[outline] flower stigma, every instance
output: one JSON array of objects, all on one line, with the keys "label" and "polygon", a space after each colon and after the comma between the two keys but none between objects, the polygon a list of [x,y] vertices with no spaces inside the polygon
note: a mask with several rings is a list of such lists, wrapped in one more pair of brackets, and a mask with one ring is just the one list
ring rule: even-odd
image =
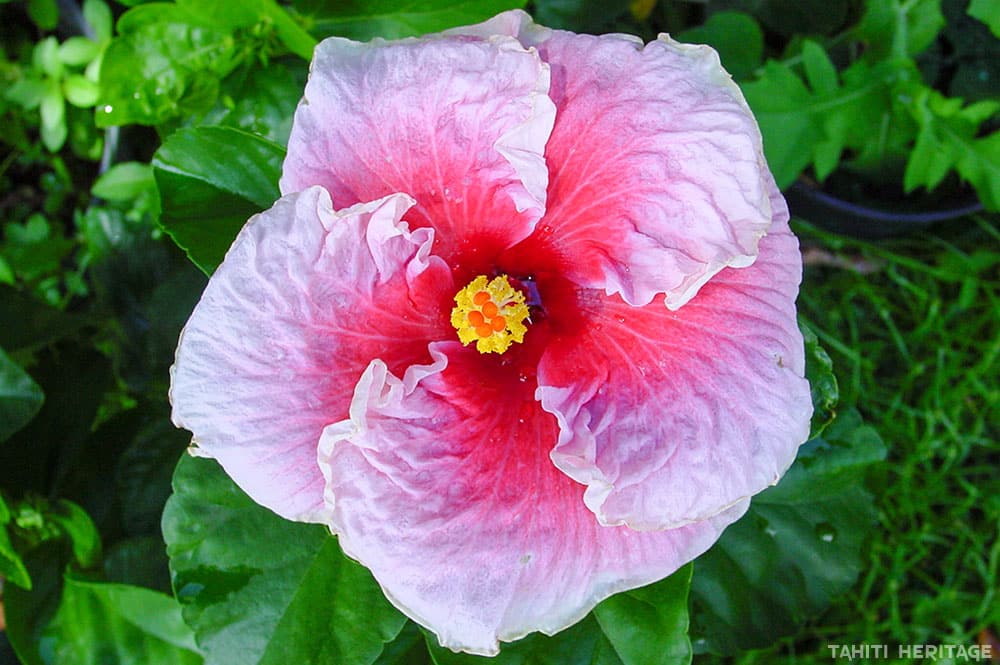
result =
[{"label": "flower stigma", "polygon": [[506,274],[489,279],[481,274],[455,295],[456,307],[452,310],[451,323],[456,328],[460,340],[465,346],[475,341],[477,350],[481,353],[503,353],[515,342],[522,344],[527,328],[524,322],[529,317],[529,310],[523,293],[511,285]]}]

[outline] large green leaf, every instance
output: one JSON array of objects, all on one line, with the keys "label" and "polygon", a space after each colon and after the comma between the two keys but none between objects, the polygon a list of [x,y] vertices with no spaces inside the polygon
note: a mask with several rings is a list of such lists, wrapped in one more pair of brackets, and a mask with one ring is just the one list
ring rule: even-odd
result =
[{"label": "large green leaf", "polygon": [[58,611],[42,632],[40,650],[45,665],[95,665],[137,663],[154,663],[158,665],[196,665],[202,662],[190,630],[182,621],[178,604],[169,596],[141,587],[91,581],[72,575],[66,576]]},{"label": "large green leaf", "polygon": [[333,3],[322,0],[305,0],[296,4],[296,10],[305,16],[310,24],[312,33],[321,37],[336,35],[363,41],[376,37],[393,39],[440,31],[449,28],[481,22],[505,10],[524,7],[526,0],[345,0]]},{"label": "large green leaf", "polygon": [[250,133],[227,127],[211,127],[186,128],[176,132],[157,150],[152,162],[162,204],[161,224],[174,240],[203,271],[209,274],[218,266],[239,230],[252,215],[270,206],[280,196],[277,184],[284,152],[281,146]]},{"label": "large green leaf", "polygon": [[407,620],[389,604],[368,571],[342,554],[335,538],[321,526],[289,522],[253,502],[237,488],[214,461],[185,457],[178,464],[174,478],[174,491],[163,516],[163,531],[168,547],[175,591],[184,608],[184,619],[192,627],[210,665],[285,665],[292,663],[343,665],[370,665],[402,629]]},{"label": "large green leaf", "polygon": [[872,497],[863,482],[869,468],[885,458],[885,447],[874,429],[863,425],[856,411],[847,411],[828,428],[824,436],[804,444],[794,465],[778,485],[756,496],[746,517],[729,527],[717,544],[697,561],[691,587],[693,627],[696,648],[724,654],[768,645],[779,637],[793,633],[804,620],[827,607],[832,598],[850,588],[863,566],[862,547],[876,516]]},{"label": "large green leaf", "polygon": [[0,442],[5,440],[28,423],[40,411],[44,398],[43,391],[25,371],[0,348]]},{"label": "large green leaf", "polygon": [[505,665],[681,665],[691,662],[692,652],[688,634],[688,611],[687,600],[691,579],[691,566],[688,565],[666,579],[648,586],[618,594],[603,601],[582,621],[551,637],[536,633],[513,643],[503,644],[499,655],[492,659],[452,652],[439,646],[435,638],[428,633],[427,644],[436,665],[471,665],[490,662]]}]

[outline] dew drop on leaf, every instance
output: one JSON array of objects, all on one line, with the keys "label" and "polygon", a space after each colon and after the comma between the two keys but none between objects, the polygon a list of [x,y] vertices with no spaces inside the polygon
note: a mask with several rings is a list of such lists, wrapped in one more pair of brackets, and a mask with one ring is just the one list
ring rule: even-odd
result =
[{"label": "dew drop on leaf", "polygon": [[836,539],[836,530],[829,522],[821,522],[815,526],[815,531],[817,536],[822,542],[831,543]]}]

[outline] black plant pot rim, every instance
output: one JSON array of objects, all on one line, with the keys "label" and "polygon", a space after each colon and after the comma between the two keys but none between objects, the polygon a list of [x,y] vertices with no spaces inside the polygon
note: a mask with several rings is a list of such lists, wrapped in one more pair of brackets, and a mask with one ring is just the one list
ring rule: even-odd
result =
[{"label": "black plant pot rim", "polygon": [[914,232],[938,222],[959,218],[982,210],[983,206],[975,197],[964,194],[942,207],[939,201],[928,211],[907,212],[873,207],[845,200],[821,190],[807,182],[800,180],[792,184],[785,193],[792,215],[800,217],[822,228],[836,233],[862,238],[875,239]]}]

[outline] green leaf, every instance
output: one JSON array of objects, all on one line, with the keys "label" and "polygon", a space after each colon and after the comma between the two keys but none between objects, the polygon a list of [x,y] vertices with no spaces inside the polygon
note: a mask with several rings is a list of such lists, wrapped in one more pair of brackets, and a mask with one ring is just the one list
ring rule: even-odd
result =
[{"label": "green leaf", "polygon": [[957,168],[962,177],[973,184],[981,201],[986,209],[993,212],[1000,211],[1000,130],[986,137],[973,140],[969,145],[969,151],[962,155],[958,161]]},{"label": "green leaf", "polygon": [[100,48],[98,44],[94,41],[85,37],[77,36],[68,39],[59,46],[58,54],[61,61],[67,65],[81,67],[91,62],[99,54]]},{"label": "green leaf", "polygon": [[[45,403],[37,416],[5,444],[0,446],[0,486],[12,492],[74,497],[82,502],[91,499],[85,495],[60,491],[67,478],[80,478],[79,468],[90,459],[76,453],[87,447],[95,417],[105,391],[111,387],[113,378],[110,362],[91,347],[67,342],[50,351],[46,350],[38,354],[32,367],[33,376],[45,392]],[[87,481],[98,487],[109,487],[106,476],[109,466],[105,465],[91,467],[86,476]],[[108,449],[111,441],[104,440],[91,443],[88,455]]]},{"label": "green leaf", "polygon": [[66,100],[75,106],[82,108],[88,108],[93,106],[97,101],[99,93],[99,89],[97,85],[85,77],[81,75],[74,74],[67,77],[63,80],[63,90]]},{"label": "green leaf", "polygon": [[971,0],[967,10],[968,15],[978,19],[987,25],[995,37],[1000,38],[1000,0]]},{"label": "green leaf", "polygon": [[15,550],[4,525],[0,524],[0,577],[26,590],[31,590],[32,584],[30,576],[22,560]]},{"label": "green leaf", "polygon": [[250,27],[263,21],[272,25],[278,37],[288,50],[307,61],[311,60],[313,51],[316,45],[316,39],[290,17],[286,11],[274,0],[218,0],[208,3],[197,0],[177,0],[177,6],[198,20],[227,31]]},{"label": "green leaf", "polygon": [[62,585],[62,576],[67,562],[63,544],[57,541],[46,541],[24,553],[23,560],[32,581],[31,591],[15,586],[5,586],[3,603],[6,622],[6,634],[22,665],[56,665],[50,661],[46,661],[40,654],[42,633],[48,621],[54,614],[59,603]]},{"label": "green leaf", "polygon": [[289,62],[278,59],[265,68],[254,68],[234,73],[223,82],[219,103],[198,121],[198,125],[222,125],[245,130],[268,139],[280,145],[286,145],[291,129],[293,115],[305,87],[307,67],[302,61]]},{"label": "green leaf", "polygon": [[919,127],[919,132],[904,175],[904,187],[908,192],[921,186],[931,189],[938,185],[952,168],[956,169],[961,177],[972,184],[984,206],[989,210],[1000,210],[1000,131],[984,137],[977,137],[980,124],[1000,110],[1000,102],[989,100],[963,106],[961,100],[948,98],[922,85],[914,85],[905,90],[910,100],[909,109]]},{"label": "green leaf", "polygon": [[239,490],[214,461],[184,456],[176,468],[173,494],[164,512],[163,527],[176,594],[182,604],[185,621],[192,627],[210,665],[285,665],[292,663],[343,665],[370,664],[401,631],[406,621],[387,601],[368,571],[342,554],[335,538],[323,526],[289,522],[255,503]]},{"label": "green leaf", "polygon": [[120,35],[110,43],[103,57],[100,74],[101,96],[96,121],[99,127],[128,124],[158,125],[179,115],[204,111],[214,103],[220,80],[238,64],[236,44],[232,34],[208,26],[185,23],[186,16],[172,4],[154,3],[134,8],[122,16],[118,25]]},{"label": "green leaf", "polygon": [[434,665],[624,665],[592,614],[576,624],[550,637],[536,633],[513,643],[502,645],[500,654],[492,658],[487,658],[453,652],[440,646],[433,635],[426,633],[425,637]]},{"label": "green leaf", "polygon": [[630,6],[636,3],[625,0],[535,0],[533,14],[538,23],[548,27],[595,34],[610,32],[617,22],[630,14]]},{"label": "green leaf", "polygon": [[802,45],[802,58],[807,80],[811,89],[817,94],[825,95],[834,94],[839,86],[836,70],[829,57],[821,46],[812,40],[806,39]]},{"label": "green leaf", "polygon": [[376,37],[393,39],[440,31],[449,28],[481,22],[505,10],[524,7],[525,0],[348,0],[332,3],[323,0],[305,0],[296,4],[296,10],[308,20],[312,34],[322,37],[336,35],[363,41]]},{"label": "green leaf", "polygon": [[100,535],[94,523],[90,517],[81,507],[70,501],[64,499],[60,499],[51,504],[43,516],[47,522],[56,526],[69,542],[75,561],[81,568],[86,569],[94,568],[100,563],[102,549]]},{"label": "green leaf", "polygon": [[72,240],[61,235],[59,229],[55,229],[41,213],[34,213],[23,223],[9,223],[4,230],[6,237],[2,249],[6,259],[16,274],[26,281],[32,281],[59,271],[61,262],[72,251],[74,244]]},{"label": "green leaf", "polygon": [[155,189],[156,185],[151,165],[143,162],[123,162],[113,166],[98,177],[91,189],[91,195],[110,201],[119,202],[130,201],[147,192]]},{"label": "green leaf", "polygon": [[31,581],[30,576],[21,558],[14,548],[8,534],[7,524],[11,522],[11,511],[0,494],[0,577],[27,590],[31,590]]},{"label": "green leaf", "polygon": [[190,630],[182,621],[180,607],[172,597],[140,587],[91,581],[74,575],[66,575],[59,609],[42,632],[42,653],[46,663],[72,663],[76,665],[102,665],[106,663],[153,663],[165,665],[195,665],[202,662]]},{"label": "green leaf", "polygon": [[226,127],[201,127],[176,131],[154,155],[152,162],[162,204],[161,225],[199,268],[209,274],[218,266],[239,230],[253,214],[271,206],[280,195],[277,184],[285,151],[280,146],[249,133]]},{"label": "green leaf", "polygon": [[691,582],[692,566],[688,565],[662,581],[642,588],[618,594],[603,601],[592,611],[599,625],[624,665],[679,665],[691,663],[692,654],[691,645],[688,635],[688,594]]},{"label": "green leaf", "polygon": [[13,288],[0,287],[0,346],[11,352],[30,352],[60,339],[74,335],[90,321],[84,316],[62,312]]},{"label": "green leaf", "polygon": [[29,110],[38,107],[48,87],[46,82],[42,79],[28,76],[17,80],[9,87],[5,93],[5,98]]},{"label": "green leaf", "polygon": [[32,420],[41,408],[44,400],[44,395],[42,390],[27,373],[0,348],[0,442],[4,441]]},{"label": "green leaf", "polygon": [[751,15],[740,12],[718,12],[712,14],[703,25],[683,31],[676,36],[679,41],[690,43],[702,43],[710,45],[718,51],[723,65],[737,81],[749,78],[762,63],[764,43],[763,31]]},{"label": "green leaf", "polygon": [[806,358],[806,377],[810,383],[811,395],[814,412],[811,420],[810,439],[819,436],[834,419],[836,415],[836,408],[839,401],[839,389],[831,358],[820,344],[816,335],[809,326],[800,320],[799,326],[804,338]]},{"label": "green leaf", "polygon": [[823,139],[822,125],[809,107],[817,105],[803,82],[787,66],[769,60],[761,77],[757,80],[744,84],[743,91],[758,121],[764,140],[765,156],[779,187],[784,188],[793,182],[812,160],[813,147]]},{"label": "green leaf", "polygon": [[851,148],[860,152],[885,148],[880,138],[886,131],[885,126],[892,102],[892,83],[912,68],[912,61],[887,63],[875,69],[859,61],[843,72],[839,84],[829,59],[819,46],[806,40],[803,50],[804,67],[810,82],[809,87],[788,65],[773,61],[768,62],[759,78],[742,86],[748,102],[755,113],[763,135],[765,153],[780,188],[787,187],[810,163],[815,163],[817,175],[822,179],[835,168],[844,149]]},{"label": "green leaf", "polygon": [[43,143],[52,152],[56,152],[64,145],[68,132],[65,115],[66,115],[64,96],[58,82],[53,79],[49,79],[46,90],[40,102],[41,125],[40,132]]},{"label": "green leaf", "polygon": [[30,501],[22,501],[17,507],[15,519],[20,544],[23,548],[21,556],[32,583],[31,592],[10,586],[4,589],[4,609],[6,614],[8,635],[11,643],[23,663],[27,665],[61,665],[65,663],[82,663],[75,654],[57,655],[62,647],[44,634],[60,603],[64,571],[69,567],[75,570],[92,566],[100,560],[100,540],[95,526],[86,513],[76,505],[66,500],[48,501],[43,498]]},{"label": "green leaf", "polygon": [[386,644],[382,653],[373,665],[432,665],[430,655],[426,646],[423,631],[413,622],[408,620],[397,637],[391,642]]},{"label": "green leaf", "polygon": [[58,8],[56,0],[29,0],[27,8],[29,16],[34,23],[43,31],[54,30],[58,22],[59,14]]},{"label": "green leaf", "polygon": [[112,38],[112,14],[108,5],[102,0],[84,0],[82,11],[85,19],[93,30],[97,42],[104,43]]},{"label": "green leaf", "polygon": [[694,648],[724,654],[764,647],[780,637],[793,633],[802,622],[825,609],[833,598],[850,588],[863,566],[863,545],[876,516],[872,497],[864,483],[867,470],[885,458],[885,447],[875,430],[862,424],[856,410],[843,413],[825,432],[825,436],[803,444],[798,459],[779,484],[755,497],[746,516],[728,528],[715,546],[695,562],[695,571],[691,586]]},{"label": "green leaf", "polygon": [[172,425],[164,404],[164,413],[159,417],[151,418],[138,429],[129,445],[118,458],[115,473],[118,494],[122,502],[122,522],[129,533],[153,533],[158,534],[163,508],[171,492],[172,472],[190,441],[190,436]]},{"label": "green leaf", "polygon": [[159,534],[155,536],[141,536],[123,539],[118,541],[108,549],[103,562],[103,571],[108,581],[153,589],[166,593],[171,593],[168,560],[162,538]]},{"label": "green leaf", "polygon": [[63,65],[59,55],[59,44],[55,37],[50,36],[40,41],[36,44],[32,54],[33,64],[36,69],[42,72],[47,76],[54,79],[59,79],[63,71]]},{"label": "green leaf", "polygon": [[692,568],[689,564],[664,580],[641,588],[620,593],[604,600],[582,621],[549,638],[536,632],[514,643],[502,643],[499,655],[490,659],[452,652],[438,645],[435,637],[427,633],[427,644],[436,665],[470,665],[490,663],[501,665],[680,665],[691,663],[692,652],[688,634],[688,592],[691,582]]},{"label": "green leaf", "polygon": [[872,62],[884,59],[890,56],[901,58],[918,55],[932,43],[945,23],[941,8],[942,0],[880,0],[865,3],[865,12],[854,31],[854,37],[867,43],[865,57]]}]

